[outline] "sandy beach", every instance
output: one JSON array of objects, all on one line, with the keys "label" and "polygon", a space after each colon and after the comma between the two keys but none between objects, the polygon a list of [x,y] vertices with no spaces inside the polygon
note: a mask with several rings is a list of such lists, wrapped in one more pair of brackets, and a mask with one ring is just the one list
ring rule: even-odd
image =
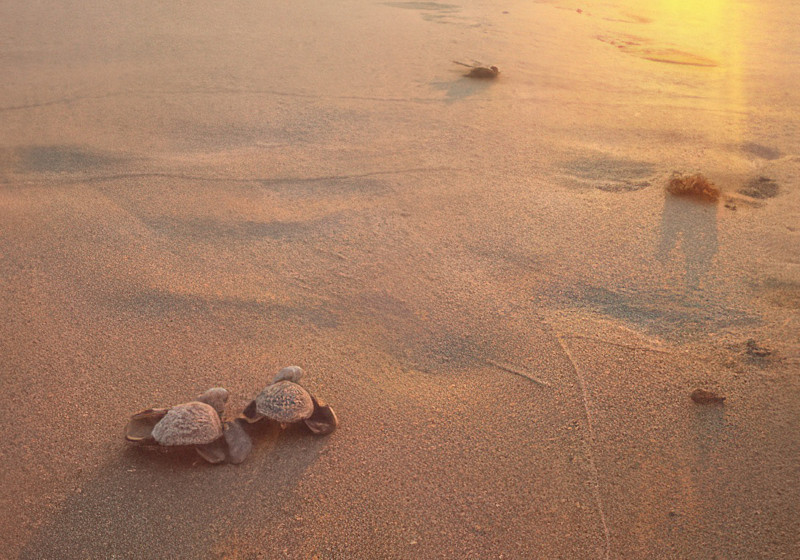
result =
[{"label": "sandy beach", "polygon": [[[800,61],[800,6],[791,0],[611,1],[595,5],[553,1],[377,2],[44,2],[0,5],[0,317],[0,419],[8,429],[0,444],[0,557],[28,559],[429,559],[772,559],[800,557]],[[255,449],[242,465],[207,465],[194,452],[140,448],[123,440],[126,419],[143,408],[181,403],[215,385],[229,389],[228,415],[238,414],[283,365],[302,365],[305,386],[336,408],[340,429],[325,438],[264,423],[248,427]],[[716,204],[672,196],[664,188],[672,172],[703,173],[723,191]],[[469,80],[454,61],[500,68],[495,80]],[[697,405],[688,396],[699,387],[727,397],[723,405]]]}]

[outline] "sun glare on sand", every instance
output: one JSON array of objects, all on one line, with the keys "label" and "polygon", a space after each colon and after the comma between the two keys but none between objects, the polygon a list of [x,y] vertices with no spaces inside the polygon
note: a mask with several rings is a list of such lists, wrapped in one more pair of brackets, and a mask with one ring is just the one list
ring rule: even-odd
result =
[{"label": "sun glare on sand", "polygon": [[699,51],[703,54],[718,61],[721,65],[730,66],[742,62],[736,57],[740,54],[742,34],[742,5],[725,0],[707,0],[700,2],[693,0],[654,0],[646,4],[652,15],[651,25],[664,41],[670,41],[694,52]]},{"label": "sun glare on sand", "polygon": [[[730,115],[741,114],[748,101],[744,85],[745,81],[743,74],[745,50],[745,33],[756,31],[746,28],[748,5],[741,2],[732,2],[728,0],[654,0],[646,4],[647,15],[651,18],[649,31],[656,34],[660,42],[674,45],[677,49],[702,56],[714,61],[715,67],[708,77],[708,99],[713,100],[718,110],[728,110]],[[726,132],[730,137],[739,138],[744,136],[746,123],[737,117]]]}]

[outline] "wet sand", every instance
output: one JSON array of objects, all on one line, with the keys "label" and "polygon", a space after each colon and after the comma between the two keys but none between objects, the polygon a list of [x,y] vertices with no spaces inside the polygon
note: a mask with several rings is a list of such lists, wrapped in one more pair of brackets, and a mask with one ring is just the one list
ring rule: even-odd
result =
[{"label": "wet sand", "polygon": [[[624,0],[593,8],[554,2],[436,4],[424,2],[254,3],[49,3],[1,7],[0,92],[0,418],[9,429],[1,444],[0,551],[8,558],[793,558],[800,555],[800,186],[798,8],[790,2],[709,2],[694,10],[664,0],[645,8]],[[206,465],[194,453],[146,451],[123,442],[126,416],[145,407],[178,403],[218,384],[231,390],[230,414],[240,411],[282,365],[302,364],[309,389],[336,407],[342,426],[329,437],[315,438],[300,430],[253,426],[254,452],[243,465]],[[724,191],[717,205],[665,197],[664,185],[673,170],[704,173]],[[500,66],[496,81],[468,81],[453,60]],[[723,406],[698,406],[688,396],[698,386],[727,396]],[[747,351],[749,339],[772,352],[763,357]]]}]

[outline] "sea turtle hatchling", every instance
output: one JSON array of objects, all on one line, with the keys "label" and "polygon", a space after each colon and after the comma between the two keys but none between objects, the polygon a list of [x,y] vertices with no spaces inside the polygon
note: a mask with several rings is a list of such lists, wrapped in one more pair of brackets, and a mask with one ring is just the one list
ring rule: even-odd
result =
[{"label": "sea turtle hatchling", "polygon": [[463,76],[467,77],[481,79],[492,79],[496,78],[499,74],[499,69],[495,66],[488,67],[475,66]]},{"label": "sea turtle hatchling", "polygon": [[221,463],[227,459],[234,464],[242,463],[253,446],[238,420],[223,422],[221,418],[229,393],[223,388],[213,388],[200,395],[193,401],[168,408],[151,408],[133,415],[126,426],[125,435],[127,440],[143,444],[156,444],[167,447],[194,447],[198,454],[210,463]]},{"label": "sea turtle hatchling", "polygon": [[264,418],[268,418],[277,422],[284,428],[290,423],[304,422],[309,429],[316,435],[326,435],[331,433],[338,427],[338,420],[332,408],[312,395],[298,383],[304,372],[298,365],[282,368],[272,381],[243,411],[242,417],[249,422],[256,422]]},{"label": "sea turtle hatchling", "polygon": [[470,68],[470,71],[463,75],[466,77],[478,79],[493,79],[497,78],[500,72],[497,66],[484,67],[486,66],[468,64],[457,61],[452,61],[456,64]]}]

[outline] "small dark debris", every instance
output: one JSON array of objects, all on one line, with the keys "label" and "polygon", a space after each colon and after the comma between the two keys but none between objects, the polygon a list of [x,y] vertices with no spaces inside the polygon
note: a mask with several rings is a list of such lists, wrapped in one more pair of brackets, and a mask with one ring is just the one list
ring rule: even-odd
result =
[{"label": "small dark debris", "polygon": [[754,339],[750,339],[746,341],[746,353],[751,356],[761,358],[766,357],[772,354],[772,350],[768,348],[760,346]]},{"label": "small dark debris", "polygon": [[726,397],[720,396],[714,392],[701,389],[695,389],[690,396],[695,403],[706,405],[711,404],[722,404]]},{"label": "small dark debris", "polygon": [[727,200],[724,205],[726,209],[727,208],[731,210],[737,210],[737,206],[733,200]]}]

